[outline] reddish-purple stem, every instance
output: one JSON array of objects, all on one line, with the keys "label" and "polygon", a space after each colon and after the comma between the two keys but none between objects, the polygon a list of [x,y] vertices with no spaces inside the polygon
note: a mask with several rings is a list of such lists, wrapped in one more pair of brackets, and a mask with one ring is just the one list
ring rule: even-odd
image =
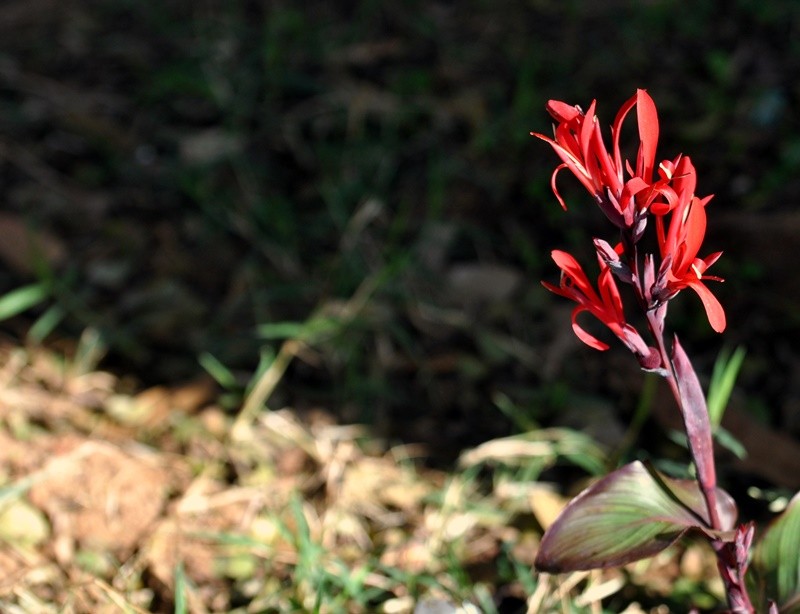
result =
[{"label": "reddish-purple stem", "polygon": [[[640,274],[636,244],[632,237],[625,237],[623,232],[623,241],[633,279],[633,286],[639,306],[645,313],[649,329],[661,359],[662,373],[667,381],[681,413],[689,444],[690,453],[697,470],[697,479],[707,507],[710,527],[717,532],[723,529],[718,511],[716,493],[716,476],[710,425],[704,399],[695,370],[675,338],[673,356],[678,355],[679,367],[668,352],[664,338],[664,323],[667,307],[666,303],[651,309],[645,281]],[[734,614],[751,614],[755,612],[744,583],[744,572],[746,568],[746,551],[742,560],[734,556],[736,549],[742,550],[742,545],[737,534],[737,543],[726,542],[721,539],[714,539],[711,543],[717,558],[717,566],[725,585],[728,604]],[[749,542],[744,550],[749,550]]]},{"label": "reddish-purple stem", "polygon": [[[681,413],[688,439],[690,452],[698,473],[698,481],[707,506],[711,528],[715,530],[722,530],[716,500],[716,482],[710,426],[708,423],[707,410],[700,408],[706,414],[698,418],[698,407],[689,408],[680,384],[680,376],[666,347],[664,339],[664,321],[666,314],[666,304],[652,309],[649,305],[648,290],[645,286],[645,280],[640,271],[637,245],[632,236],[625,236],[624,232],[622,239],[628,259],[628,265],[632,272],[634,281],[633,286],[639,306],[645,312],[649,329],[659,353],[664,376],[668,383]],[[687,359],[683,365],[684,377],[693,375],[696,381],[696,375]],[[706,420],[704,424],[699,423],[701,418]],[[692,387],[688,385],[683,388],[687,390]],[[703,399],[697,400],[705,406]]]}]

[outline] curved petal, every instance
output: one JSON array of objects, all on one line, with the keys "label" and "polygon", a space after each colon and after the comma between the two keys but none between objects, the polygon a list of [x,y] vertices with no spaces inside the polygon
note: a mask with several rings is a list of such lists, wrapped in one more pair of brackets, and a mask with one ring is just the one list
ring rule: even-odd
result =
[{"label": "curved petal", "polygon": [[570,122],[582,113],[574,106],[557,100],[549,100],[546,106],[546,109],[555,120],[559,122]]},{"label": "curved petal", "polygon": [[624,103],[618,112],[612,125],[612,134],[615,162],[618,168],[622,168],[622,160],[620,151],[619,142],[621,131],[621,126],[628,113],[636,103],[637,95],[634,95]]},{"label": "curved petal", "polygon": [[562,288],[546,281],[542,280],[540,283],[548,290],[558,295],[572,300],[574,298],[573,294],[566,291]]},{"label": "curved petal", "polygon": [[[558,172],[564,168],[568,168],[590,193],[594,194],[596,190],[591,180],[587,175],[586,169],[581,161],[577,159],[573,153],[556,141],[544,135],[537,133],[531,133],[531,135],[547,142],[561,159],[563,163],[554,172],[551,181],[551,187],[555,186],[555,177]],[[565,209],[567,207],[563,204],[563,200],[559,199]],[[554,188],[557,196],[559,195]]]},{"label": "curved petal", "polygon": [[561,270],[565,276],[569,278],[576,289],[593,302],[599,302],[597,295],[589,281],[581,266],[571,254],[560,250],[552,250],[551,255],[552,259]]},{"label": "curved petal", "polygon": [[623,190],[623,194],[629,194],[633,196],[651,187],[651,184],[650,184],[639,177],[633,177],[625,183]]},{"label": "curved petal", "polygon": [[551,176],[551,182],[550,180],[551,189],[556,197],[561,206],[563,210],[567,211],[567,207],[566,203],[558,190],[556,181],[558,173],[563,169],[568,168],[566,164],[561,164],[556,168]]},{"label": "curved petal", "polygon": [[624,321],[623,308],[621,297],[612,272],[610,268],[605,267],[598,280],[598,288],[604,305],[613,310],[616,320],[620,321]]},{"label": "curved petal", "polygon": [[[643,207],[648,209],[654,216],[662,217],[674,209],[679,203],[679,198],[675,191],[664,181],[660,181],[652,186],[652,194],[648,196],[647,201]],[[659,196],[663,197],[665,201],[655,201]]]},{"label": "curved petal", "polygon": [[609,350],[609,346],[584,330],[577,322],[577,316],[581,313],[589,310],[583,306],[577,306],[572,313],[572,327],[574,332],[579,339],[588,346],[601,351]]},{"label": "curved petal", "polygon": [[675,174],[677,166],[682,158],[684,154],[680,154],[673,160],[663,160],[658,167],[658,175],[667,181],[671,181]]},{"label": "curved petal", "polygon": [[703,304],[712,329],[719,333],[723,332],[726,327],[726,316],[722,306],[710,290],[699,280],[688,282],[688,286],[698,294]]}]

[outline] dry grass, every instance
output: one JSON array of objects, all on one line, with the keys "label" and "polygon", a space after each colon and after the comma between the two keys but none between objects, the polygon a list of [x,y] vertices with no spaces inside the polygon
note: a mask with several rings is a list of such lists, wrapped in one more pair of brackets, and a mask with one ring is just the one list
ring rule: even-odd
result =
[{"label": "dry grass", "polygon": [[[446,604],[471,603],[487,612],[501,602],[517,604],[515,611],[541,612],[602,611],[601,601],[621,591],[632,578],[666,595],[680,563],[675,554],[623,571],[573,575],[565,578],[538,577],[530,570],[540,533],[565,501],[544,483],[514,479],[515,473],[496,468],[550,465],[574,443],[562,432],[540,432],[529,437],[493,441],[464,454],[460,471],[451,474],[423,467],[413,446],[386,447],[357,426],[336,424],[322,409],[300,417],[291,408],[262,413],[243,423],[215,406],[214,388],[204,381],[127,393],[125,380],[95,369],[85,342],[69,360],[51,351],[6,346],[0,353],[0,453],[3,467],[0,522],[0,609],[7,612],[289,612],[432,612]],[[692,573],[700,582],[709,576],[705,558],[690,548]]]}]

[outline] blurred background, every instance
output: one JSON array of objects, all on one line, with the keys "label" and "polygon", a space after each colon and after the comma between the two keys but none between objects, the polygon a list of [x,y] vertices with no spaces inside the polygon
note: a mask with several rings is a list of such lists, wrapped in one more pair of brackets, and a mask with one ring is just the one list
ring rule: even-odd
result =
[{"label": "blurred background", "polygon": [[602,354],[579,345],[569,327],[570,304],[546,292],[538,281],[558,279],[548,254],[555,246],[591,258],[591,236],[614,240],[606,223],[566,173],[560,181],[571,208],[563,213],[548,187],[556,156],[529,131],[550,132],[545,104],[550,97],[587,107],[594,98],[606,127],[637,87],[648,89],[661,115],[660,159],[689,154],[698,168],[700,194],[713,194],[706,252],[726,251],[715,269],[727,282],[714,288],[728,311],[729,327],[721,337],[710,330],[696,296],[682,296],[672,304],[671,321],[702,373],[708,374],[720,348],[744,345],[748,352],[734,402],[761,425],[795,435],[800,431],[800,361],[798,355],[800,276],[797,272],[800,177],[800,6],[792,0],[710,2],[578,0],[262,2],[244,0],[152,3],[123,0],[7,0],[0,5],[0,292],[24,289],[6,309],[3,333],[12,342],[58,344],[95,330],[106,351],[104,368],[130,375],[141,385],[182,382],[210,373],[236,409],[248,382],[285,350],[291,359],[267,406],[328,411],[344,422],[362,422],[390,441],[427,442],[435,460],[446,462],[467,445],[541,425],[562,424],[585,428],[600,440],[618,441],[642,389],[642,376],[620,346]]},{"label": "blurred background", "polygon": [[[710,548],[687,539],[649,562],[553,582],[531,571],[542,531],[587,480],[634,459],[649,460],[676,476],[688,472],[672,399],[617,343],[605,354],[579,344],[570,327],[571,304],[540,286],[559,279],[549,251],[564,248],[590,266],[593,236],[615,242],[613,231],[575,180],[562,173],[559,184],[570,208],[563,212],[549,186],[556,155],[529,132],[550,133],[549,98],[596,109],[606,129],[636,88],[647,88],[660,113],[659,160],[689,154],[698,170],[700,195],[713,194],[704,254],[725,251],[712,271],[726,280],[712,287],[727,310],[728,328],[721,336],[710,329],[699,299],[688,291],[671,303],[669,321],[707,385],[721,351],[747,350],[719,440],[720,484],[736,497],[744,518],[766,521],[800,488],[800,172],[800,4],[794,0],[659,0],[265,1],[5,0],[0,3],[0,562],[0,610],[45,612],[82,611],[229,612],[451,612],[467,601],[487,612],[565,612],[618,612],[719,611],[723,595]],[[626,147],[637,139],[632,123],[622,135]],[[748,455],[737,460],[737,439]]]}]

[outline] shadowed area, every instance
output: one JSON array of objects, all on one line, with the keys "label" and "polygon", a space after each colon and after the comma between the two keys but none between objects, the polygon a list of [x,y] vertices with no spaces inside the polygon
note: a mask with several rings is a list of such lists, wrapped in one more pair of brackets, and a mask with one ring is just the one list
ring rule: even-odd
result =
[{"label": "shadowed area", "polygon": [[[653,96],[660,118],[658,160],[689,154],[698,172],[698,195],[714,197],[703,254],[725,252],[712,271],[724,284],[708,283],[727,311],[728,327],[722,336],[709,329],[700,301],[690,291],[672,302],[669,317],[705,385],[721,347],[748,350],[724,426],[752,452],[744,461],[722,449],[719,470],[723,484],[741,503],[743,513],[766,519],[769,502],[799,487],[800,277],[794,260],[800,248],[800,7],[790,0],[650,3],[533,0],[526,2],[247,2],[7,1],[0,6],[0,437],[8,440],[6,484],[26,492],[22,514],[31,514],[37,565],[51,570],[58,596],[24,585],[42,603],[62,603],[72,582],[88,587],[76,612],[119,597],[143,611],[172,611],[181,577],[196,589],[190,611],[286,611],[313,607],[315,596],[301,581],[330,583],[341,600],[330,611],[370,611],[397,599],[397,611],[410,611],[424,589],[413,582],[416,573],[441,591],[513,613],[534,593],[543,612],[561,603],[557,588],[528,579],[540,528],[587,476],[618,460],[655,458],[680,467],[686,457],[681,446],[665,436],[677,417],[664,390],[650,384],[618,342],[585,325],[613,346],[602,354],[580,344],[569,326],[572,305],[539,284],[559,279],[550,250],[564,249],[591,263],[593,237],[617,241],[609,224],[570,174],[562,172],[557,185],[569,206],[564,213],[549,186],[557,159],[531,132],[550,133],[549,98],[597,109],[606,138],[619,105],[643,87]],[[621,580],[623,574],[574,580],[588,601],[621,608],[637,599],[647,608],[670,598],[657,578],[676,576],[688,555],[696,594],[715,605],[711,576],[693,550],[630,573],[640,587],[594,598],[590,588]],[[338,585],[339,568],[371,556],[361,592]],[[341,550],[341,559],[303,568],[302,546]],[[8,553],[8,575],[23,581],[30,566]],[[117,521],[91,514],[114,498]],[[135,483],[144,479],[153,489],[147,506]],[[240,529],[258,547],[227,539]],[[132,559],[138,567],[122,580],[118,569]],[[631,148],[637,136],[631,123],[622,138]],[[300,585],[290,596],[269,582]],[[85,502],[70,494],[86,484]],[[402,568],[407,576],[391,576],[385,568]]]}]

